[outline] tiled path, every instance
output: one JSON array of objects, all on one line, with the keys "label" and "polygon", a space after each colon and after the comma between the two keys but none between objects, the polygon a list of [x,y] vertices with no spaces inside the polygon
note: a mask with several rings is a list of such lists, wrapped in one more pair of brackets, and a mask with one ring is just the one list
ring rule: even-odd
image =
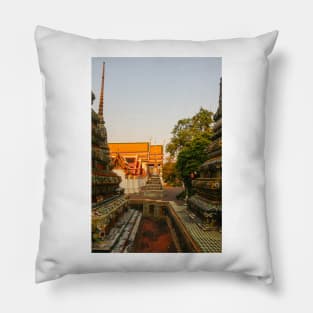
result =
[{"label": "tiled path", "polygon": [[217,231],[205,231],[198,226],[199,222],[197,218],[191,218],[185,206],[179,205],[171,200],[171,205],[181,220],[188,232],[200,248],[202,252],[220,253],[222,249],[222,245],[221,243],[222,239],[221,233]]}]

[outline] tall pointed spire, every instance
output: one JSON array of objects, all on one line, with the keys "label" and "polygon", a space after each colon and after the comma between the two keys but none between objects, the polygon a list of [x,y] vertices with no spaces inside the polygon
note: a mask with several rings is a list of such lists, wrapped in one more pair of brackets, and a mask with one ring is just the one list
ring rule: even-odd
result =
[{"label": "tall pointed spire", "polygon": [[105,68],[105,62],[103,62],[102,67],[102,71],[101,86],[99,102],[99,106],[98,113],[101,119],[102,118],[103,120],[103,110],[104,94],[104,84]]},{"label": "tall pointed spire", "polygon": [[220,79],[219,94],[219,106],[222,110],[222,76]]},{"label": "tall pointed spire", "polygon": [[222,77],[220,78],[219,87],[219,95],[218,106],[217,110],[214,115],[214,120],[216,121],[221,118],[222,114]]}]

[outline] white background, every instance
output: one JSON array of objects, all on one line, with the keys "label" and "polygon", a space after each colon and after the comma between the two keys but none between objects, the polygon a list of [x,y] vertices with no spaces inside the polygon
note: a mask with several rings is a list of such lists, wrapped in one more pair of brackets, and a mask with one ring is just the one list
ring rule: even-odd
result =
[{"label": "white background", "polygon": [[[267,1],[223,1],[146,1],[43,1],[38,0],[18,1],[12,0],[1,2],[0,15],[0,118],[0,139],[1,143],[0,186],[1,215],[0,222],[0,262],[1,312],[167,312],[295,312],[312,312],[313,245],[312,171],[313,164],[312,145],[313,124],[312,81],[313,56],[312,31],[313,25],[310,1]],[[33,35],[36,24],[92,37],[131,39],[187,39],[200,40],[231,37],[252,36],[276,29],[280,31],[277,45],[271,57],[270,79],[267,100],[266,154],[267,182],[267,209],[276,282],[271,286],[266,286],[256,280],[228,274],[189,273],[163,274],[101,274],[69,276],[57,281],[34,285],[34,264],[38,243],[43,185],[44,156],[43,115],[41,84]]]}]

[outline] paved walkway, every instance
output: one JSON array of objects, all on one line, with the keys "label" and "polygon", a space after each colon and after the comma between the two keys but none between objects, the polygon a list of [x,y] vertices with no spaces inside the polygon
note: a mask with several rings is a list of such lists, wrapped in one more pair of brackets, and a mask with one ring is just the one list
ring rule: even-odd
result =
[{"label": "paved walkway", "polygon": [[[129,210],[132,212],[130,217],[120,230],[120,233],[118,238],[113,247],[112,252],[123,252],[129,248],[127,247],[132,244],[130,241],[130,237],[134,237],[133,232],[135,226],[139,223],[138,220],[140,221],[141,217],[141,213],[139,211],[135,210]],[[139,227],[137,227],[136,232],[138,228]]]},{"label": "paved walkway", "polygon": [[[156,197],[152,198],[156,200],[169,201],[174,201],[178,204],[182,205],[185,202],[182,200],[177,200],[176,196],[183,191],[183,187],[164,187],[164,196],[159,198],[154,198]],[[130,199],[149,199],[149,197],[144,196],[143,192],[138,192],[140,193],[130,194],[128,195]]]},{"label": "paved walkway", "polygon": [[133,228],[136,223],[137,219],[141,217],[141,213],[136,210],[130,209],[121,216],[115,226],[111,229],[109,233],[106,237],[104,241],[100,242],[94,244],[93,250],[101,252],[102,251],[122,252],[127,244],[131,233]]},{"label": "paved walkway", "polygon": [[199,225],[201,225],[201,221],[197,217],[190,213],[184,205],[179,205],[175,202],[171,201],[171,205],[181,220],[188,232],[200,248],[202,252],[218,253],[222,252],[222,236],[220,232],[216,231],[206,231],[202,229]]},{"label": "paved walkway", "polygon": [[177,200],[176,196],[182,192],[183,191],[183,187],[164,187],[164,195],[163,200],[166,201],[174,201],[179,204],[182,205],[183,205],[184,201],[182,200]]}]

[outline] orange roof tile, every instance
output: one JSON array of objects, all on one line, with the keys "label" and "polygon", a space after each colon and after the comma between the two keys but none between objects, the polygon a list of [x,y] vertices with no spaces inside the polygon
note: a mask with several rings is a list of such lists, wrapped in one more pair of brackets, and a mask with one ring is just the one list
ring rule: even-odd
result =
[{"label": "orange roof tile", "polygon": [[150,150],[150,154],[163,154],[163,146],[161,145],[151,145]]},{"label": "orange roof tile", "polygon": [[133,153],[148,152],[149,150],[149,143],[147,142],[139,142],[137,143],[109,143],[109,148],[111,153]]}]

